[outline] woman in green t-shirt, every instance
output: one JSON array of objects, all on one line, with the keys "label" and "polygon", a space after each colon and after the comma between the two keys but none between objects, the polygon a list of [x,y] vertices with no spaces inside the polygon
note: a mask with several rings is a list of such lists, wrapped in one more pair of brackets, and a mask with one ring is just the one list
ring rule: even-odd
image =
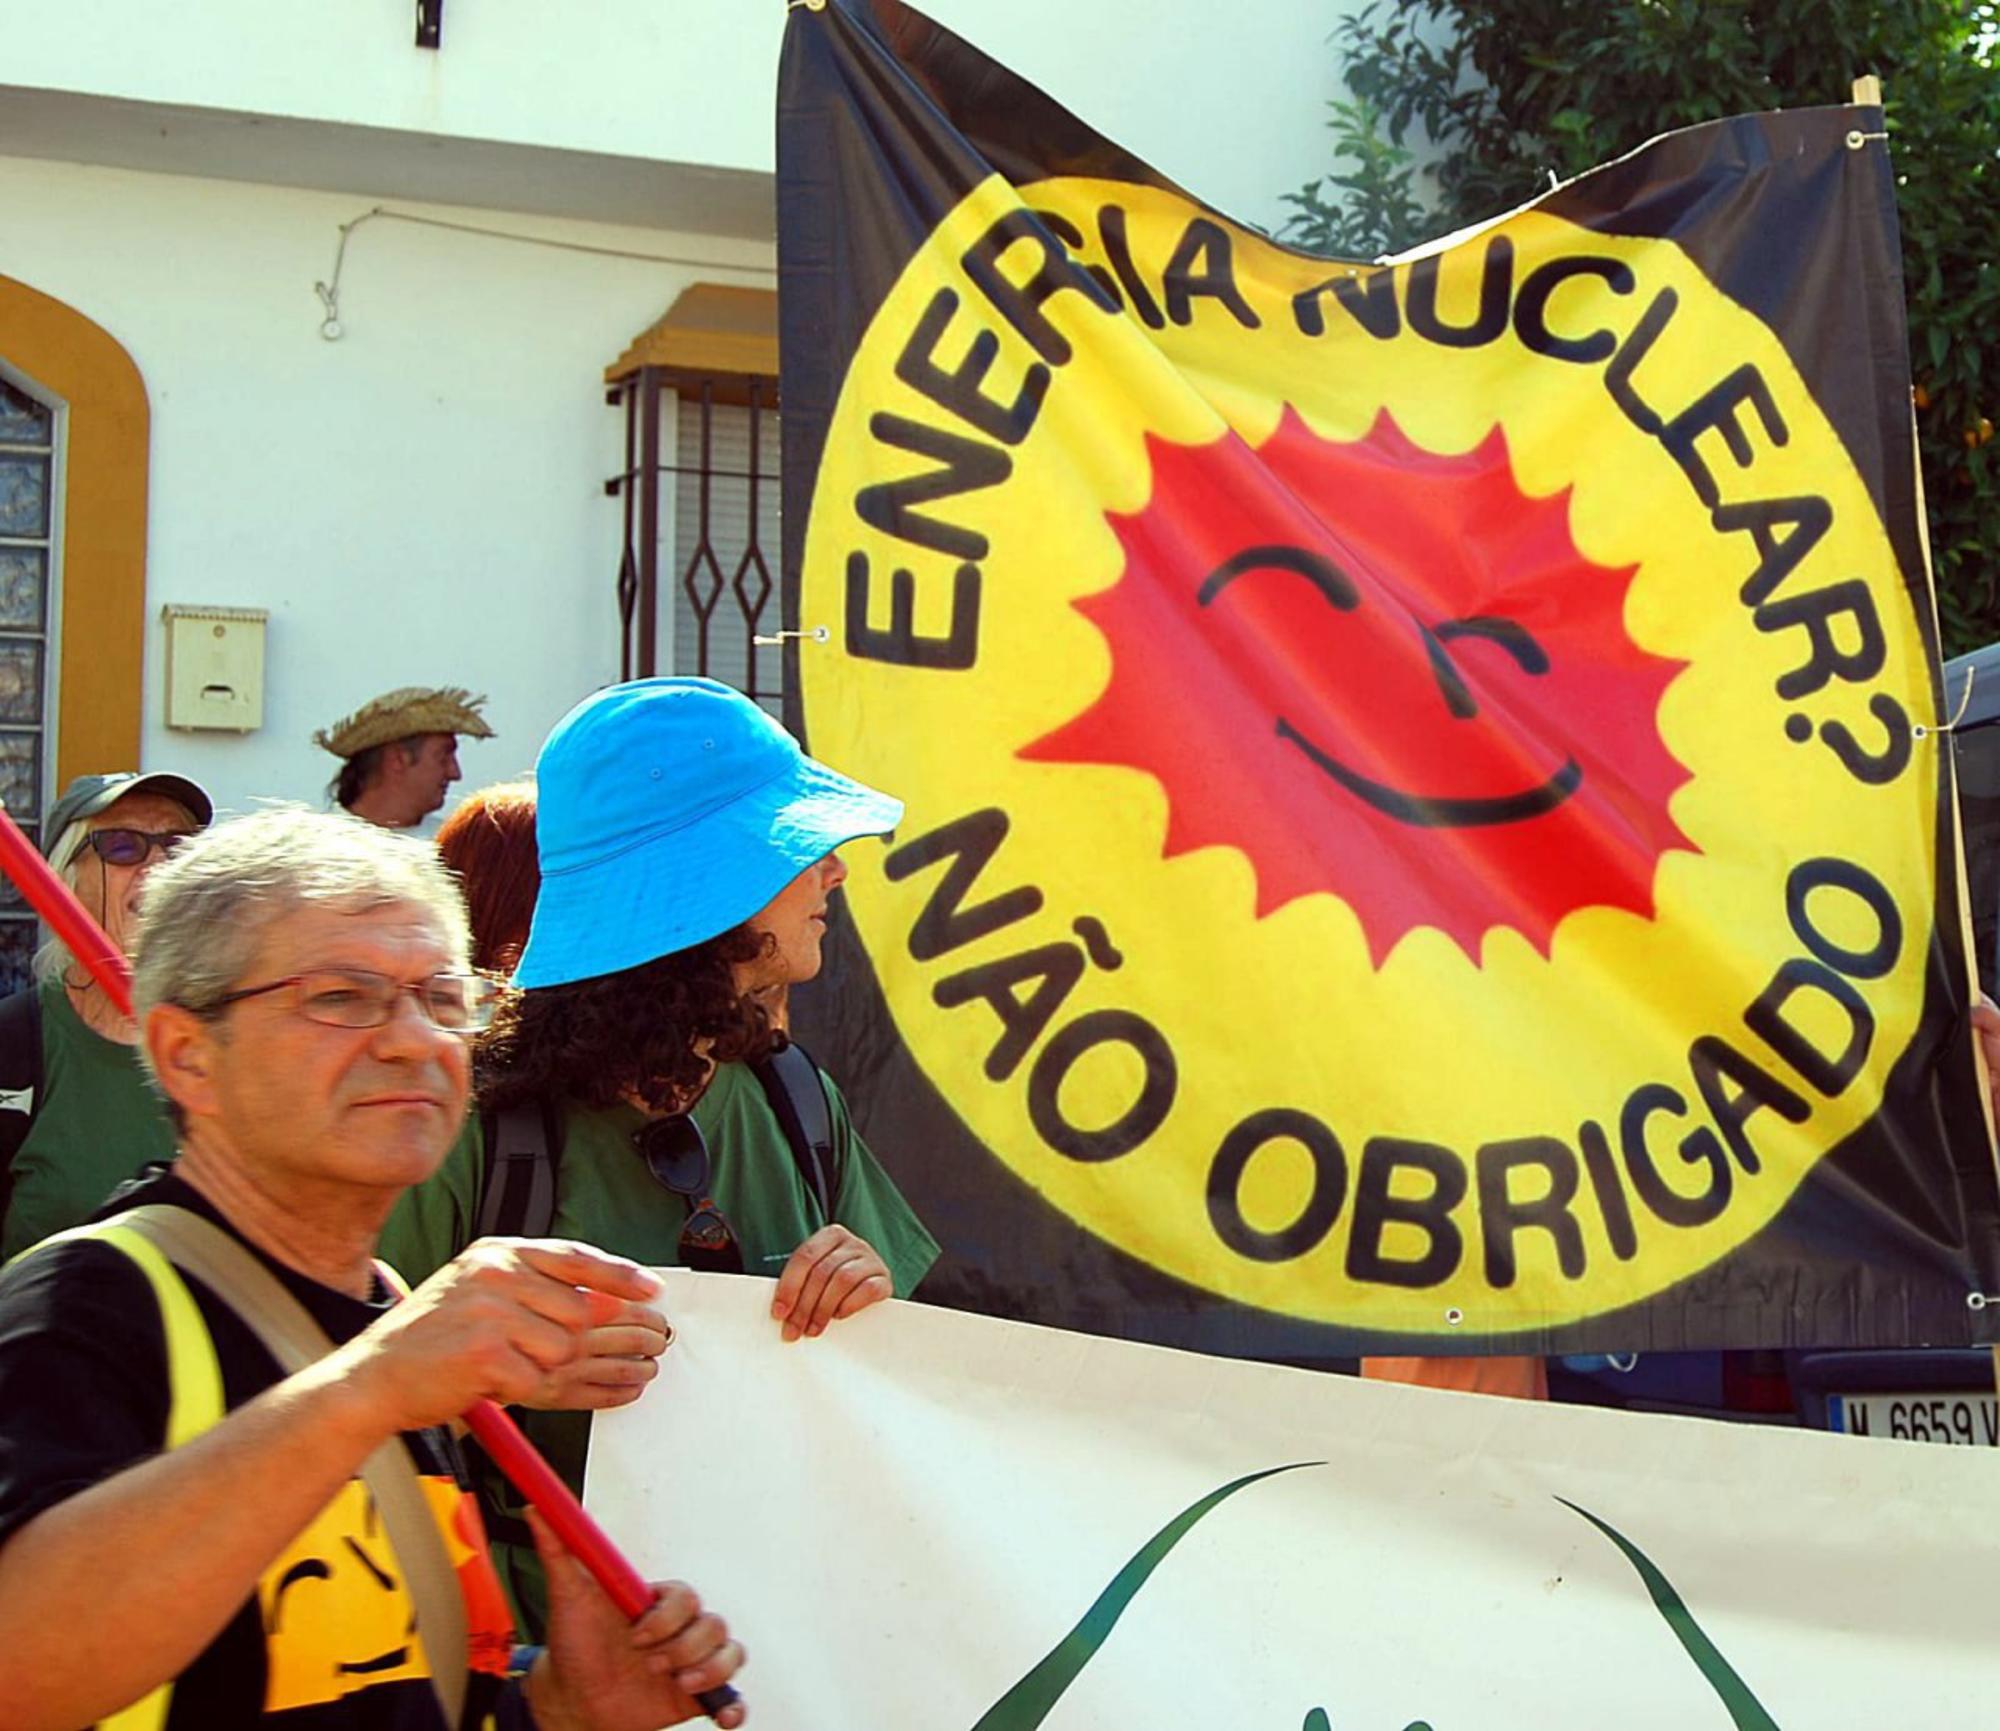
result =
[{"label": "woman in green t-shirt", "polygon": [[[118,1009],[59,942],[52,939],[36,957],[37,983],[0,1004],[0,1260],[84,1220],[116,1187],[151,1162],[173,1158],[174,1139],[163,1108],[139,1064],[136,1022]],[[136,918],[141,886],[153,863],[213,819],[212,801],[199,785],[178,775],[121,773],[75,779],[42,824],[48,859],[123,953]]]},{"label": "woman in green t-shirt", "polygon": [[[901,804],[807,759],[789,735],[745,697],[706,679],[655,679],[610,687],[570,712],[542,749],[533,819],[540,874],[515,986],[474,1058],[479,1114],[437,1175],[405,1198],[384,1235],[384,1253],[417,1281],[475,1237],[491,1183],[489,1133],[515,1115],[555,1158],[552,1207],[537,1229],[598,1245],[651,1265],[681,1265],[776,1276],[773,1318],[788,1340],[809,1337],[885,1297],[908,1294],[936,1259],[937,1246],[853,1128],[839,1091],[819,1072],[830,1169],[811,1182],[756,1067],[786,1041],[772,1014],[787,989],[819,973],[828,899],[847,875],[835,848],[895,825]],[[522,884],[523,790],[515,785],[456,815],[439,842],[493,928],[474,939],[504,953],[509,914],[494,884]],[[547,1404],[574,1409],[623,1405],[644,1390],[663,1341],[636,1316],[598,1330],[593,1354],[551,1378]],[[531,1413],[527,1430],[564,1477],[580,1487],[587,1445],[587,1412]],[[495,1553],[529,1627],[540,1617],[539,1580],[502,1507]]]}]

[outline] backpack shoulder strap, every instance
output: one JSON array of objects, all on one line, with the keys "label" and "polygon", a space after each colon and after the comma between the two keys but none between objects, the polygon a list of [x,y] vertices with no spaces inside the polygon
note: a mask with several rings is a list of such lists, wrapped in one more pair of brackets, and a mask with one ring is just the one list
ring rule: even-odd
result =
[{"label": "backpack shoulder strap", "polygon": [[0,1090],[38,1089],[42,1069],[40,988],[30,987],[0,998]]},{"label": "backpack shoulder strap", "polygon": [[793,1042],[776,1049],[751,1066],[781,1127],[807,1189],[818,1205],[823,1225],[832,1222],[842,1176],[838,1168],[831,1110],[818,1067],[803,1047]]},{"label": "backpack shoulder strap", "polygon": [[41,1100],[43,1059],[39,989],[32,987],[0,999],[0,1216],[4,1216],[10,1186],[12,1161],[24,1142]]},{"label": "backpack shoulder strap", "polygon": [[[369,1456],[361,1472],[402,1569],[446,1726],[459,1725],[469,1680],[467,1612],[454,1567],[412,1459],[399,1437],[391,1437]],[[143,1238],[185,1272],[198,1278],[251,1329],[288,1375],[314,1363],[332,1350],[332,1343],[301,1302],[244,1246],[202,1216],[174,1205],[147,1204],[129,1210],[111,1223]]]},{"label": "backpack shoulder strap", "polygon": [[564,1125],[560,1111],[551,1101],[511,1106],[480,1117],[487,1156],[472,1237],[502,1236],[540,1238],[548,1235],[554,1222],[557,1197],[556,1177],[561,1157]]}]

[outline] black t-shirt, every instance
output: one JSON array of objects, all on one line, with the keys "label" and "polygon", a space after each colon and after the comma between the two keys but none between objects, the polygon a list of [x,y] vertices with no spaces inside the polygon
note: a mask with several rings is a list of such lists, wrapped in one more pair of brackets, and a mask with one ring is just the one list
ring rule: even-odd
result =
[{"label": "black t-shirt", "polygon": [[[166,1731],[224,1731],[266,1725],[300,1731],[440,1731],[441,1718],[401,1574],[364,1483],[355,1477],[267,1568],[254,1594],[175,1683]],[[108,1244],[73,1241],[34,1251],[0,1274],[0,1546],[37,1514],[161,1451],[170,1407],[164,1328],[152,1284],[124,1252]],[[434,1430],[404,1435],[450,1548],[466,1601],[473,1671],[462,1727],[530,1725],[516,1687],[503,1684],[513,1631],[450,1433]],[[227,1408],[234,1410],[283,1378],[278,1365],[243,1322],[192,1276],[184,1276],[214,1343]],[[362,1331],[393,1301],[385,1291],[367,1303],[315,1283],[263,1258],[337,1345]],[[144,1202],[176,1204],[228,1226],[188,1185],[163,1170],[119,1192],[101,1218]],[[144,1582],[127,1582],[115,1596],[120,1616],[145,1616]]]}]

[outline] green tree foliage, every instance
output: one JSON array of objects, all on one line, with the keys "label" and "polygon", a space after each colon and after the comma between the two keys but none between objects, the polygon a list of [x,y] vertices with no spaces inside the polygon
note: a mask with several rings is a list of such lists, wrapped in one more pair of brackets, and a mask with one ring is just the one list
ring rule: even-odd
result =
[{"label": "green tree foliage", "polygon": [[1856,75],[1881,76],[1899,197],[1915,397],[1947,654],[2000,637],[2000,355],[2000,0],[1467,0],[1379,0],[1334,31],[1350,99],[1332,104],[1334,170],[1291,195],[1286,239],[1350,257],[1373,256],[1505,211],[1550,185],[1608,161],[1667,130],[1737,113],[1848,102]]}]

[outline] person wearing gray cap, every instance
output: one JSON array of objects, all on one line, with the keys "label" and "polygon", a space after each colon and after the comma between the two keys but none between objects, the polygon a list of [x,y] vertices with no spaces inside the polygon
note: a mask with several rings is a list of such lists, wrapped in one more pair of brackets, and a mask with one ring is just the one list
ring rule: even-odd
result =
[{"label": "person wearing gray cap", "polygon": [[[117,1009],[63,945],[51,938],[35,956],[36,984],[0,1002],[0,1259],[82,1221],[115,1187],[150,1162],[172,1159],[175,1144],[166,1116],[139,1063],[136,1024]],[[44,854],[123,953],[136,920],[140,888],[150,868],[183,839],[206,827],[213,818],[212,800],[198,784],[179,775],[126,773],[79,776],[50,809],[43,826]]]}]

